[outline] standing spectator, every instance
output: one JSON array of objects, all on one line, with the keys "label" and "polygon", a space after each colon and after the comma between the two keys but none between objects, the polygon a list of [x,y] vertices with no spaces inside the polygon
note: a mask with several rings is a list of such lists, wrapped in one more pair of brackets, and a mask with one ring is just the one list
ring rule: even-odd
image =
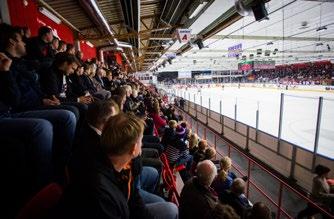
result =
[{"label": "standing spectator", "polygon": [[[312,197],[318,205],[324,208],[329,212],[333,212],[334,204],[334,193],[330,193],[330,187],[327,181],[329,171],[331,170],[327,167],[322,165],[317,165],[315,168],[315,173],[317,175],[313,178],[312,193],[311,192]],[[308,204],[307,208],[306,208],[300,212],[299,213],[297,217],[299,219],[303,218],[307,216],[309,217],[314,215],[321,212],[320,211],[320,210],[312,205],[313,204]],[[323,213],[323,218],[330,218],[324,214]]]},{"label": "standing spectator", "polygon": [[43,26],[39,28],[38,32],[38,36],[29,39],[27,45],[27,57],[28,59],[37,61],[40,63],[46,62],[48,58],[50,58],[51,47],[50,44],[53,40],[53,36],[52,29],[46,26]]}]

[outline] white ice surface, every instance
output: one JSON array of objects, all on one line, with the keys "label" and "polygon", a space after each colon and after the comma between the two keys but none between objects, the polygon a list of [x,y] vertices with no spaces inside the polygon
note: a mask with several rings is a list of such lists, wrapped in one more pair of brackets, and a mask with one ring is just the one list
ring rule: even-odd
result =
[{"label": "white ice surface", "polygon": [[220,101],[222,101],[222,114],[235,120],[235,104],[237,104],[237,113],[236,120],[254,127],[256,126],[256,111],[259,110],[259,129],[277,137],[278,135],[280,104],[280,98],[282,91],[285,95],[284,96],[282,132],[281,138],[292,143],[311,151],[314,151],[314,146],[319,97],[324,97],[319,141],[318,146],[318,153],[330,158],[334,158],[334,93],[299,91],[289,91],[254,88],[241,88],[225,87],[225,89],[219,88],[202,88],[200,94],[196,88],[186,89],[179,89],[173,91],[179,96],[185,97],[189,101],[189,94],[191,101],[200,104],[200,96],[202,96],[202,106],[209,108],[209,97],[211,101],[210,108],[214,111],[220,113]]}]

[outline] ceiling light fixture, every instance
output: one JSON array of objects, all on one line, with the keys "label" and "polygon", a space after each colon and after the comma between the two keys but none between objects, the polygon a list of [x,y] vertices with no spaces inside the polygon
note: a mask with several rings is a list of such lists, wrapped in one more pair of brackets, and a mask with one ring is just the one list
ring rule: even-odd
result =
[{"label": "ceiling light fixture", "polygon": [[95,46],[89,41],[86,41],[86,44],[92,48]]},{"label": "ceiling light fixture", "polygon": [[56,23],[59,24],[61,23],[61,20],[55,15],[45,8],[44,7],[40,7],[39,9],[40,13],[41,13]]},{"label": "ceiling light fixture", "polygon": [[323,46],[323,43],[316,43],[316,46]]},{"label": "ceiling light fixture", "polygon": [[192,13],[189,17],[189,19],[191,19],[198,15],[200,11],[204,8],[207,3],[208,2],[202,2],[202,3],[197,6],[197,7]]}]

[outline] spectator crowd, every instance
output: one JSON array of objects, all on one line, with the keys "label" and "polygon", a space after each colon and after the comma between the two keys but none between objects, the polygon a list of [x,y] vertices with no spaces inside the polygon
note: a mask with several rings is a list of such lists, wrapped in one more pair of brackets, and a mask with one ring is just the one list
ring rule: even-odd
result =
[{"label": "spectator crowd", "polygon": [[[5,204],[4,218],[14,218],[25,204],[39,191],[52,182],[57,183],[64,191],[58,203],[47,213],[46,218],[182,218],[213,218],[271,218],[270,210],[266,205],[260,202],[253,204],[246,198],[245,191],[247,178],[234,174],[231,169],[232,160],[226,157],[216,162],[216,150],[193,132],[166,97],[160,95],[154,86],[145,86],[125,72],[121,72],[118,66],[105,64],[95,59],[84,61],[82,52],[76,50],[73,46],[54,37],[50,28],[43,26],[36,37],[31,37],[27,29],[0,23],[0,139],[4,165],[1,193]],[[179,171],[184,184],[178,206],[165,197],[161,183],[161,177],[164,166],[160,158],[162,154],[166,155],[170,167]]]}]

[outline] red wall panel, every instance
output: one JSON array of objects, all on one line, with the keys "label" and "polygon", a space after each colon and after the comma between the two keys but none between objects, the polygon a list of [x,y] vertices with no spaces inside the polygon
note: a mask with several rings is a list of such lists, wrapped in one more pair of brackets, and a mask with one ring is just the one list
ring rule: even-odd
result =
[{"label": "red wall panel", "polygon": [[116,61],[121,67],[122,65],[122,58],[121,53],[117,53],[115,54],[116,60]]},{"label": "red wall panel", "polygon": [[57,33],[60,38],[68,43],[73,43],[74,39],[72,30],[63,23],[58,24],[54,22],[47,17],[40,13],[38,10],[36,1],[28,0],[28,5],[25,7],[22,0],[7,0],[9,11],[11,23],[12,25],[23,26],[27,26],[31,29],[32,36],[36,36],[38,32],[39,27],[46,25],[52,28]]},{"label": "red wall panel", "polygon": [[86,41],[80,41],[80,48],[84,55],[83,60],[91,59],[93,58],[97,58],[97,54],[96,49],[95,47],[91,47],[88,45],[87,45]]}]

